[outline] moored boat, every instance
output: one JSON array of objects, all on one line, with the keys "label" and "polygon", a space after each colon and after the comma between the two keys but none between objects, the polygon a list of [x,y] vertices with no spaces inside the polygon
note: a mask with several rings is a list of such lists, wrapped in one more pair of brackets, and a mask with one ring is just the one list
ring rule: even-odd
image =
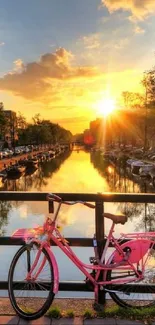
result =
[{"label": "moored boat", "polygon": [[141,167],[145,165],[146,164],[142,161],[138,160],[134,162],[131,164],[131,171],[132,175],[136,176],[139,175],[139,171]]},{"label": "moored boat", "polygon": [[153,168],[149,171],[149,175],[151,179],[153,186],[155,186],[155,167]]},{"label": "moored boat", "polygon": [[37,167],[33,166],[30,168],[31,167],[27,168],[26,167],[25,176],[26,176],[34,174],[37,169]]},{"label": "moored boat", "polygon": [[150,178],[151,176],[150,175],[150,171],[155,168],[155,165],[151,164],[147,164],[145,165],[140,167],[139,172],[140,177],[145,178]]},{"label": "moored boat", "polygon": [[38,159],[36,158],[30,158],[26,160],[25,163],[26,169],[30,169],[35,167],[36,169],[38,166]]},{"label": "moored boat", "polygon": [[5,169],[6,173],[6,175],[8,178],[12,177],[14,177],[12,178],[17,177],[22,174],[25,170],[25,166],[19,165],[12,165],[10,166]]}]

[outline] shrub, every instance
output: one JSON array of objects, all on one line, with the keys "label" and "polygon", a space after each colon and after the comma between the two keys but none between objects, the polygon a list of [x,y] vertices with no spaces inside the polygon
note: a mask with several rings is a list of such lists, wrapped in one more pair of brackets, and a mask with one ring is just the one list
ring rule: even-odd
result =
[{"label": "shrub", "polygon": [[47,315],[51,317],[52,318],[58,318],[62,317],[62,315],[59,307],[55,306],[57,307],[51,307],[48,311]]},{"label": "shrub", "polygon": [[66,316],[70,318],[74,318],[74,311],[72,310],[67,310],[66,312]]},{"label": "shrub", "polygon": [[89,319],[93,317],[93,314],[91,310],[87,309],[84,311],[83,317]]}]

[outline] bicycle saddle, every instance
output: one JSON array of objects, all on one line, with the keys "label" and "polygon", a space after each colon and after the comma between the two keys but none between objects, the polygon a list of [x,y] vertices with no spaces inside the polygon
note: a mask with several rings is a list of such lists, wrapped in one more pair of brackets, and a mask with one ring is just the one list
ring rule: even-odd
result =
[{"label": "bicycle saddle", "polygon": [[119,214],[121,215],[117,215],[109,213],[105,213],[103,214],[104,216],[105,217],[112,220],[115,224],[120,224],[124,225],[127,221],[128,217],[127,219],[127,216],[122,214],[123,215]]}]

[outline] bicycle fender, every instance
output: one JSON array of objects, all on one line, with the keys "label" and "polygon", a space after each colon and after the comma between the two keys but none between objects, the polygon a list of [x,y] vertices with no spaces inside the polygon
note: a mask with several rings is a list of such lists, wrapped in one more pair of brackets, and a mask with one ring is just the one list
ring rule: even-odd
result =
[{"label": "bicycle fender", "polygon": [[55,295],[58,292],[59,288],[59,274],[58,265],[55,257],[53,253],[50,248],[45,247],[47,248],[46,249],[50,257],[52,263],[54,274],[54,287],[53,291]]},{"label": "bicycle fender", "polygon": [[[147,239],[135,239],[137,240],[132,240],[125,243],[121,245],[121,248],[125,253],[128,248],[130,250],[129,261],[132,263],[138,263],[146,254],[151,246],[152,241]],[[123,257],[123,255],[117,250],[115,250],[109,260],[109,262],[113,261],[113,263],[118,263],[122,261]]]}]

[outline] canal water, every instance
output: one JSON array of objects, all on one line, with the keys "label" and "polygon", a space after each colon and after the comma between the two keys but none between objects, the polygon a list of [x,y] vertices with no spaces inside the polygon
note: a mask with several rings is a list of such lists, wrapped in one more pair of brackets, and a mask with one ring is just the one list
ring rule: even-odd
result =
[{"label": "canal water", "polygon": [[[56,192],[64,193],[68,192],[79,193],[118,192],[122,193],[127,192],[131,193],[150,192],[154,192],[153,186],[148,182],[141,181],[128,176],[125,171],[120,168],[116,168],[108,162],[103,160],[103,156],[98,152],[87,152],[79,149],[64,154],[50,161],[43,162],[35,172],[31,175],[23,176],[15,180],[6,180],[0,183],[0,191],[23,191]],[[48,215],[48,206],[47,202],[10,202],[0,202],[1,213],[0,222],[0,236],[11,236],[12,233],[19,228],[30,228],[43,224],[43,222]],[[105,212],[117,213],[122,212],[128,214],[128,221],[124,226],[120,225],[116,225],[116,238],[121,233],[137,231],[150,230],[155,231],[154,211],[154,206],[150,204],[141,204],[105,203],[104,208]],[[58,223],[61,228],[62,234],[67,237],[93,237],[95,226],[94,219],[95,221],[94,210],[88,208],[81,205],[63,206],[60,213]],[[55,254],[57,259],[60,271],[60,281],[77,280],[84,280],[83,274],[75,268],[73,264],[62,254],[58,248],[52,248]],[[0,280],[6,280],[10,263],[13,256],[19,247],[13,246],[0,246]],[[93,248],[77,248],[73,249],[82,260],[87,263],[89,262],[89,257],[93,255]],[[111,224],[111,220],[105,220],[105,233],[107,233]],[[60,292],[60,297],[68,294]],[[75,295],[75,293],[69,293],[68,296]]]}]

